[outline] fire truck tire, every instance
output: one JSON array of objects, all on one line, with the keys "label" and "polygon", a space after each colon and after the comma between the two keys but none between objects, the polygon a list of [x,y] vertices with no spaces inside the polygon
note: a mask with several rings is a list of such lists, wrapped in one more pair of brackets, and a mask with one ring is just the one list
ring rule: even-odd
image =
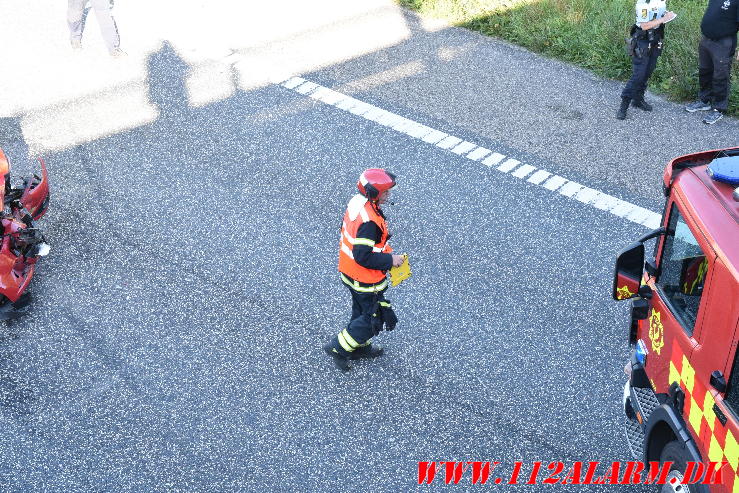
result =
[{"label": "fire truck tire", "polygon": [[[692,493],[696,491],[694,485],[681,484],[687,465],[689,458],[687,451],[682,443],[677,440],[673,440],[665,445],[660,455],[660,464],[668,461],[672,462],[669,475],[665,484],[661,486],[660,493]],[[670,482],[674,479],[675,483]]]}]

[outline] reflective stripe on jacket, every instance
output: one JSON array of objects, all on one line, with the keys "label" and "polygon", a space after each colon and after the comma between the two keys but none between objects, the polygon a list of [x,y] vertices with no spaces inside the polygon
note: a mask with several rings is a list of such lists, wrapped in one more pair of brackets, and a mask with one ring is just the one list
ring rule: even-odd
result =
[{"label": "reflective stripe on jacket", "polygon": [[[385,271],[365,268],[355,261],[353,254],[354,245],[362,245],[371,247],[373,252],[391,253],[392,249],[387,243],[388,233],[384,218],[377,212],[367,198],[358,194],[350,200],[343,220],[339,250],[339,258],[338,269],[343,275],[342,280],[357,291],[377,291],[385,288],[387,284]],[[370,239],[356,237],[357,232],[362,224],[370,221],[374,222],[382,232],[380,241],[376,243]],[[372,286],[362,286],[357,283],[368,284]]]}]

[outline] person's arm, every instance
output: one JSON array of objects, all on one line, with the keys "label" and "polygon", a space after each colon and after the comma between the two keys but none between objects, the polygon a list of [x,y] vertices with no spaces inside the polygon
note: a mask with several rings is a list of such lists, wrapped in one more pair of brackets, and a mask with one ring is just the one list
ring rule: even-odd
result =
[{"label": "person's arm", "polygon": [[382,231],[373,221],[369,221],[362,224],[357,231],[357,237],[352,251],[355,261],[360,265],[365,268],[385,271],[390,269],[393,265],[393,254],[378,252],[373,252],[373,248],[381,239]]},{"label": "person's arm", "polygon": [[648,30],[653,29],[666,22],[673,19],[675,15],[673,11],[667,11],[664,16],[658,19],[651,21],[636,24],[641,30]]}]

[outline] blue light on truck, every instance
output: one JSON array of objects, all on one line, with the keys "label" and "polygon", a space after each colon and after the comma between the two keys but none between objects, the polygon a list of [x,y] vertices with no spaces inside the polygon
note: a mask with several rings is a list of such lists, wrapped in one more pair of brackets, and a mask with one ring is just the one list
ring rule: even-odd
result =
[{"label": "blue light on truck", "polygon": [[713,179],[720,182],[726,183],[734,187],[739,186],[739,155],[735,156],[727,156],[715,159],[710,163],[707,169],[708,175]]},{"label": "blue light on truck", "polygon": [[635,353],[636,361],[643,366],[647,365],[646,364],[646,360],[648,352],[645,344],[643,340],[639,339],[636,344]]}]

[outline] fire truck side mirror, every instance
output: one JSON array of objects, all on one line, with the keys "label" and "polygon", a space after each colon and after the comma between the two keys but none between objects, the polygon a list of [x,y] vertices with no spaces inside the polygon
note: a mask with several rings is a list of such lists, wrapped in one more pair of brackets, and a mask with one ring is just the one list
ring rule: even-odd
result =
[{"label": "fire truck side mirror", "polygon": [[721,371],[717,370],[714,370],[711,375],[710,379],[710,383],[717,391],[721,393],[725,393],[727,389],[727,384],[726,380]]},{"label": "fire truck side mirror", "polygon": [[644,243],[638,242],[632,244],[617,255],[612,288],[612,297],[616,300],[623,300],[638,296],[644,265],[645,252]]}]

